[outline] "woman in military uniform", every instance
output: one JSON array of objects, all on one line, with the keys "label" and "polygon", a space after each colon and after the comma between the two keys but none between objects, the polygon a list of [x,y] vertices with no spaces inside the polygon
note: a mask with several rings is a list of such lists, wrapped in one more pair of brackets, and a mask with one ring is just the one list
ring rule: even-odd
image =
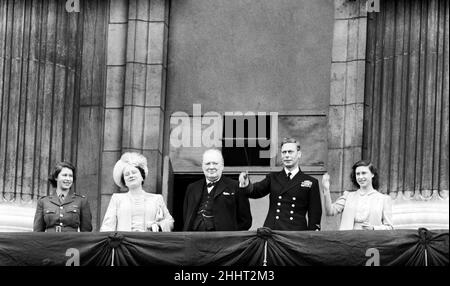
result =
[{"label": "woman in military uniform", "polygon": [[92,231],[92,226],[91,221],[92,217],[88,200],[85,196],[74,193],[71,188],[75,179],[75,168],[70,162],[58,162],[54,168],[48,180],[52,186],[57,190],[51,195],[42,197],[38,201],[34,221],[33,230],[37,232],[75,232],[79,231],[86,232]]}]

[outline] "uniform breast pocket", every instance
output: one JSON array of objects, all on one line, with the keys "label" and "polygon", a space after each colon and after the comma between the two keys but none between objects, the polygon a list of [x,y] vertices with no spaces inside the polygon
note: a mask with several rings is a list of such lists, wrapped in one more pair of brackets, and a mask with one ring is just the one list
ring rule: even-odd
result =
[{"label": "uniform breast pocket", "polygon": [[80,213],[79,208],[75,206],[70,206],[66,211],[66,215],[67,213],[68,217],[71,221],[71,223],[75,223],[77,226],[80,222]]},{"label": "uniform breast pocket", "polygon": [[56,210],[50,209],[44,209],[44,220],[47,225],[51,225],[55,219],[56,217]]}]

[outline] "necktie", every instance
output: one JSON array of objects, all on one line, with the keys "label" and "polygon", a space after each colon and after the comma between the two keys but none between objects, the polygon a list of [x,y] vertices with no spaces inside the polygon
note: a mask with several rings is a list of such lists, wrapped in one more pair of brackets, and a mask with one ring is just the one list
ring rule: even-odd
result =
[{"label": "necktie", "polygon": [[291,177],[292,173],[290,172],[289,171],[287,175],[289,180],[291,179]]},{"label": "necktie", "polygon": [[59,197],[61,202],[65,201],[64,200],[64,194],[60,194]]},{"label": "necktie", "polygon": [[217,180],[216,182],[211,182],[207,184],[207,186],[208,188],[213,187],[217,184]]}]

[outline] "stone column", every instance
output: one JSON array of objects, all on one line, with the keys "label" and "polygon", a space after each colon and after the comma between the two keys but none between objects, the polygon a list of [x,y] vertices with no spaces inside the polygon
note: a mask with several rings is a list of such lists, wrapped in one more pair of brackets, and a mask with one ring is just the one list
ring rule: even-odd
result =
[{"label": "stone column", "polygon": [[[331,177],[331,196],[333,201],[346,190],[352,189],[352,184],[349,175],[353,164],[362,158],[364,99],[365,61],[366,39],[366,26],[367,20],[366,1],[362,0],[353,1],[345,0],[335,0],[335,12],[333,44],[332,52],[330,100],[328,130],[328,164],[327,169]],[[322,229],[338,229],[339,223],[339,218],[326,218]]]},{"label": "stone column", "polygon": [[101,181],[100,185],[101,197],[99,204],[99,226],[100,226],[111,196],[118,188],[113,182],[112,172],[115,162],[120,158],[122,150],[122,143],[123,99],[126,68],[126,59],[128,16],[128,0],[111,0],[109,4],[109,17],[107,35],[107,57],[106,94],[104,102],[104,120],[103,139],[101,159]]},{"label": "stone column", "polygon": [[107,207],[112,193],[119,188],[113,183],[112,172],[115,163],[124,151],[136,151],[144,154],[148,159],[149,174],[145,181],[144,188],[147,192],[161,193],[163,124],[165,108],[165,98],[167,51],[168,19],[169,0],[110,0],[108,29],[107,66],[107,81],[104,120],[104,132],[103,137],[101,191],[102,197],[99,217],[102,219]]},{"label": "stone column", "polygon": [[162,172],[163,125],[165,108],[165,91],[167,52],[168,18],[168,0],[130,0],[128,8],[128,21],[127,38],[125,83],[122,136],[122,151],[135,151],[143,153],[147,157],[149,169],[149,175],[145,181],[145,188],[147,192],[160,193]]}]

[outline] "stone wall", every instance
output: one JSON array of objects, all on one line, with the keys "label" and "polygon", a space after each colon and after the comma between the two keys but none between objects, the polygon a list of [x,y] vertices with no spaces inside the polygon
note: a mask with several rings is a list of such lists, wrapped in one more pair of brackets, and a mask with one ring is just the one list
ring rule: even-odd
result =
[{"label": "stone wall", "polygon": [[[335,6],[333,42],[330,85],[330,99],[328,125],[328,161],[327,170],[331,177],[331,189],[333,201],[345,191],[353,188],[350,179],[351,166],[362,157],[362,150],[364,103],[364,85],[365,75],[366,29],[367,20],[366,1],[335,0]],[[323,217],[323,226],[324,230],[338,229],[339,217]]]},{"label": "stone wall", "polygon": [[147,192],[161,193],[161,181],[163,165],[162,152],[163,131],[165,108],[165,93],[167,60],[168,10],[169,0],[110,0],[109,11],[107,61],[107,79],[104,120],[104,139],[102,152],[101,201],[101,218],[105,213],[111,194],[117,190],[112,178],[112,171],[115,164],[124,151],[136,151],[142,153],[148,158],[149,174],[145,181],[144,188]]}]

